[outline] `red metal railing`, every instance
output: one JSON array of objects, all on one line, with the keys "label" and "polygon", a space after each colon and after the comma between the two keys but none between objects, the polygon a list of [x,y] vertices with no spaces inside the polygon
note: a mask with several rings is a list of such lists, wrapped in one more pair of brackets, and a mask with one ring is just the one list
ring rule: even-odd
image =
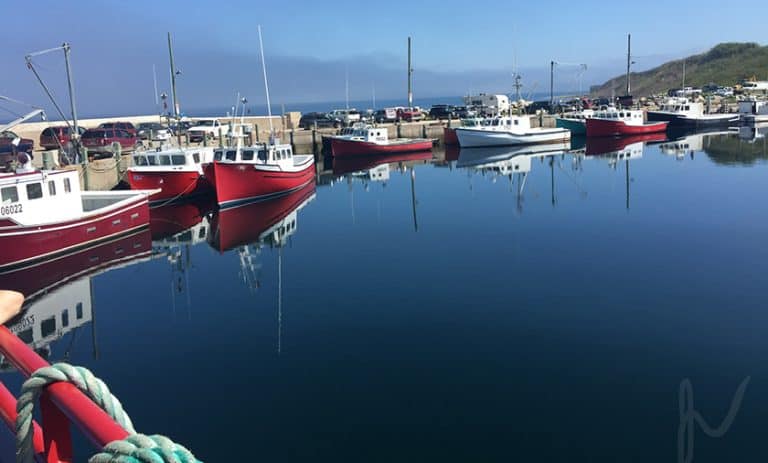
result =
[{"label": "red metal railing", "polygon": [[[41,413],[44,429],[34,423],[34,436],[33,441],[35,453],[44,455],[44,460],[48,463],[71,462],[73,458],[69,422],[75,424],[84,435],[99,449],[110,442],[123,439],[128,436],[127,432],[105,412],[90,400],[85,394],[69,383],[54,383],[47,387],[40,399]],[[36,370],[50,365],[4,326],[0,326],[0,353],[27,378]],[[0,416],[12,433],[15,433],[16,399],[0,382]]]}]

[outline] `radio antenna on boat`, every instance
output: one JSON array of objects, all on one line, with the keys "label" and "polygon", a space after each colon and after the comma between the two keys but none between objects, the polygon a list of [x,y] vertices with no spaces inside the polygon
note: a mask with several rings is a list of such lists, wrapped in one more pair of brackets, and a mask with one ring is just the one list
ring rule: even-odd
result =
[{"label": "radio antenna on boat", "polygon": [[259,25],[257,26],[258,31],[260,50],[265,88],[268,116],[270,131],[270,138],[273,138],[274,132],[272,121],[271,105],[270,101],[266,69],[261,30],[261,26]]}]

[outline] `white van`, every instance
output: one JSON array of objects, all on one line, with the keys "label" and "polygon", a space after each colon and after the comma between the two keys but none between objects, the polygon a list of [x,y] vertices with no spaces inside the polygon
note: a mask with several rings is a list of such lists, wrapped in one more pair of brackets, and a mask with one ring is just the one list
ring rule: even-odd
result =
[{"label": "white van", "polygon": [[352,124],[361,120],[361,115],[356,109],[352,108],[353,109],[336,109],[330,112],[329,115],[334,118],[337,118],[341,120],[347,125]]}]

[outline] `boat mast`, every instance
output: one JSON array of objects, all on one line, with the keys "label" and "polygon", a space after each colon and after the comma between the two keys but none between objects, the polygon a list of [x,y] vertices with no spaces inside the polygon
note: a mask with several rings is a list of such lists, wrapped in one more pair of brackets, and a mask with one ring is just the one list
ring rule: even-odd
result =
[{"label": "boat mast", "polygon": [[345,69],[345,107],[348,111],[349,107],[349,80],[348,65]]},{"label": "boat mast", "polygon": [[407,51],[408,55],[407,59],[408,71],[408,84],[407,82],[408,90],[408,107],[409,109],[413,107],[412,79],[413,70],[412,66],[411,55],[411,37],[408,37],[407,42]]},{"label": "boat mast", "polygon": [[685,79],[686,63],[685,59],[683,59],[682,78],[682,88],[684,92],[685,86]]},{"label": "boat mast", "polygon": [[631,34],[628,34],[627,47],[627,63],[626,86],[626,94],[627,96],[631,94],[630,76],[631,56]]},{"label": "boat mast", "polygon": [[263,74],[265,89],[268,114],[269,125],[270,129],[270,139],[272,139],[274,132],[272,121],[271,105],[270,101],[267,78],[266,68],[264,55],[263,48],[263,44],[261,31],[261,27],[262,26],[258,25],[258,30],[260,50],[261,57],[262,63]]}]

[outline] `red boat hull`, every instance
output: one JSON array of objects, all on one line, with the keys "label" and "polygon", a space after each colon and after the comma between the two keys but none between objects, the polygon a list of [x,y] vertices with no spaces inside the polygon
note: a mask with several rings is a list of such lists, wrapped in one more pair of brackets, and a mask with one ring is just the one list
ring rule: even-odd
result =
[{"label": "red boat hull", "polygon": [[645,134],[663,132],[667,129],[668,122],[656,122],[639,125],[629,125],[622,121],[618,120],[612,120],[593,118],[586,119],[586,137],[616,136]]},{"label": "red boat hull", "polygon": [[40,226],[16,226],[0,228],[0,265],[0,274],[34,265],[40,262],[58,258],[138,230],[149,225],[149,208],[146,196],[137,195],[133,200],[117,209],[75,220]]},{"label": "red boat hull", "polygon": [[390,143],[384,144],[378,144],[369,142],[349,140],[334,138],[331,142],[332,155],[335,157],[350,157],[355,156],[378,155],[401,153],[427,151],[432,150],[432,140],[422,139],[417,139],[405,141],[390,140]]},{"label": "red boat hull", "polygon": [[205,176],[213,181],[218,204],[222,207],[229,207],[261,199],[265,199],[301,188],[314,180],[315,174],[315,167],[313,162],[309,162],[304,169],[294,172],[255,169],[253,164],[213,162],[204,166]]},{"label": "red boat hull", "polygon": [[177,171],[155,172],[148,171],[140,172],[129,171],[128,172],[128,181],[131,189],[161,189],[161,191],[150,196],[150,203],[154,203],[188,197],[211,193],[213,190],[212,185],[208,182],[206,178],[200,176],[198,172],[192,171]]},{"label": "red boat hull", "polygon": [[152,243],[149,230],[143,228],[135,233],[116,238],[95,246],[85,248],[62,257],[58,259],[48,260],[37,265],[3,274],[3,289],[15,290],[25,295],[26,303],[34,301],[37,296],[46,294],[53,289],[75,279],[101,272],[113,266],[149,256],[152,250]]},{"label": "red boat hull", "polygon": [[214,214],[210,222],[211,230],[209,234],[209,245],[218,251],[223,252],[240,246],[258,241],[260,237],[267,229],[281,220],[298,207],[315,192],[315,184],[312,182],[293,192],[267,200],[255,202],[235,208],[223,209]]},{"label": "red boat hull", "polygon": [[447,146],[451,146],[458,145],[459,143],[456,133],[455,128],[450,128],[446,127],[444,130],[444,144]]}]

